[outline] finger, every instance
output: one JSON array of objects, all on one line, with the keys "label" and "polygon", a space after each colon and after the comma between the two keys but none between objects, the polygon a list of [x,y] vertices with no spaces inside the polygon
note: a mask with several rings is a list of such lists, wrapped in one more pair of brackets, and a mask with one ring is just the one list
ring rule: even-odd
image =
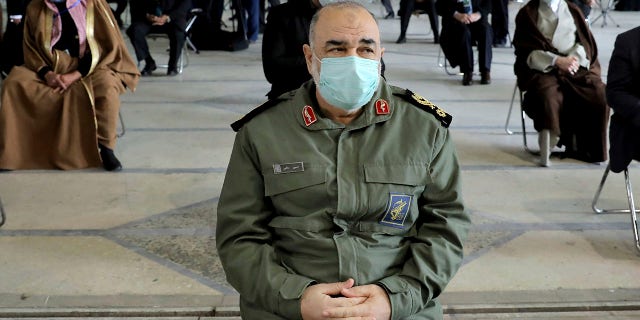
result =
[{"label": "finger", "polygon": [[338,318],[343,319],[347,318],[354,319],[363,319],[369,316],[369,312],[367,308],[361,304],[357,304],[352,306],[331,308],[324,310],[322,314],[324,317],[331,318]]}]

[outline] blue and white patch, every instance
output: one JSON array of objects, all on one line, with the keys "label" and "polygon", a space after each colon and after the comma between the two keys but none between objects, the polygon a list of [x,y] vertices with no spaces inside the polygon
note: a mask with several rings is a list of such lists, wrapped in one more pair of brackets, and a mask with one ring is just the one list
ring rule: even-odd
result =
[{"label": "blue and white patch", "polygon": [[384,215],[380,223],[387,226],[403,229],[405,228],[404,224],[407,216],[408,216],[412,201],[413,196],[411,195],[398,194],[390,193],[388,204]]}]

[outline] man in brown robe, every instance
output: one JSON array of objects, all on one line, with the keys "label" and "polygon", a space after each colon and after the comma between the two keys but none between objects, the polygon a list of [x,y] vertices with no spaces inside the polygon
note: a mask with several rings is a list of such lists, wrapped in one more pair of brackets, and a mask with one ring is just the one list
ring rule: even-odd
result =
[{"label": "man in brown robe", "polygon": [[121,165],[113,152],[116,142],[116,129],[120,103],[119,97],[126,89],[135,90],[139,77],[138,69],[129,54],[111,10],[104,0],[32,0],[25,14],[24,52],[25,64],[14,68],[4,81],[2,89],[2,104],[0,108],[0,169],[76,169],[102,166],[109,171],[121,170]]},{"label": "man in brown robe", "polygon": [[601,162],[607,159],[606,133],[609,115],[609,111],[605,97],[605,87],[601,79],[596,43],[582,14],[578,7],[563,0],[531,0],[518,13],[513,41],[516,57],[514,68],[519,89],[525,93],[523,107],[528,116],[533,119],[535,128],[539,133],[539,138],[542,166],[549,166],[550,149],[555,145],[565,146],[565,156],[588,162]]}]

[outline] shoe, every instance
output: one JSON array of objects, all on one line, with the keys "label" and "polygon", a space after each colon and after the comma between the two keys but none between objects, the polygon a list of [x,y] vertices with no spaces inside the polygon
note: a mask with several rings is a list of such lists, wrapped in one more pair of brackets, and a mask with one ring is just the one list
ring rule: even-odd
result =
[{"label": "shoe", "polygon": [[106,171],[118,171],[122,170],[122,166],[120,162],[116,157],[113,151],[113,150],[110,149],[101,144],[99,144],[100,153],[101,159],[102,157],[103,166]]},{"label": "shoe", "polygon": [[490,71],[483,71],[485,72],[481,72],[481,79],[480,83],[483,84],[490,84],[491,82],[491,78]]},{"label": "shoe", "polygon": [[399,44],[406,43],[406,38],[405,36],[401,36],[396,40],[396,44]]},{"label": "shoe", "polygon": [[393,12],[389,12],[384,18],[385,19],[393,19],[395,16]]},{"label": "shoe", "polygon": [[145,66],[141,71],[141,76],[149,76],[153,74],[151,73],[157,69],[157,67],[156,63],[152,60],[145,64]]},{"label": "shoe", "polygon": [[167,76],[175,76],[179,74],[178,70],[176,70],[178,69],[174,67],[172,68],[168,68],[167,72]]},{"label": "shoe", "polygon": [[468,86],[472,84],[472,72],[464,72],[462,81],[462,85],[464,86]]},{"label": "shoe", "polygon": [[506,46],[506,39],[503,39],[496,41],[493,43],[493,47],[498,48],[505,48]]}]

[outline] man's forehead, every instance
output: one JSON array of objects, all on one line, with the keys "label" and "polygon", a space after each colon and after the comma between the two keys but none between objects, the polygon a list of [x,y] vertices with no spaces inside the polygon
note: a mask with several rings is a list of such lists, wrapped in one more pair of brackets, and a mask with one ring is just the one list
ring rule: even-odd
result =
[{"label": "man's forehead", "polygon": [[316,26],[316,34],[317,40],[324,42],[333,41],[365,42],[363,43],[379,42],[379,31],[376,23],[368,11],[360,9],[343,10],[339,10],[332,8],[332,10],[328,10],[321,15]]}]

